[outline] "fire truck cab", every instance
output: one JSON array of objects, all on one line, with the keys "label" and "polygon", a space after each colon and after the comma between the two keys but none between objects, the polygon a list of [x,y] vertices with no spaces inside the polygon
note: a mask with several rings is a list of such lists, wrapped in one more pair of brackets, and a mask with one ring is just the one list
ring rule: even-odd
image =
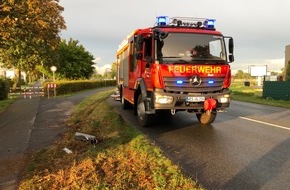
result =
[{"label": "fire truck cab", "polygon": [[216,118],[217,112],[225,110],[230,104],[230,92],[229,88],[231,81],[231,71],[229,63],[234,61],[233,51],[234,47],[232,38],[223,36],[220,32],[215,30],[215,19],[210,19],[179,17],[170,18],[166,16],[160,16],[153,27],[135,30],[122,42],[117,51],[117,81],[120,94],[120,98],[124,109],[132,106],[141,126],[148,126],[156,117],[156,113],[164,111],[173,115],[179,111],[185,111],[195,113],[199,122],[205,125],[211,124]]}]

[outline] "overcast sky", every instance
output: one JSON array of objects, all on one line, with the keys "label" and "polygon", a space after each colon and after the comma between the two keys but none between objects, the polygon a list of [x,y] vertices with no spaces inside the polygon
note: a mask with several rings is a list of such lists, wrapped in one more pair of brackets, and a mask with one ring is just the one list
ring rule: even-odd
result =
[{"label": "overcast sky", "polygon": [[233,70],[243,70],[247,69],[249,65],[268,65],[268,70],[276,71],[284,67],[285,46],[290,44],[290,0],[204,0],[200,1],[192,0],[145,0],[141,1],[135,0],[60,0],[60,5],[64,7],[63,15],[67,26],[67,30],[62,32],[61,37],[65,39],[72,38],[79,41],[95,58],[98,66],[102,66],[106,64],[110,64],[116,60],[116,51],[118,46],[129,33],[138,28],[149,27],[154,25],[156,16],[160,15],[186,17],[191,17],[212,18],[216,19],[216,29],[222,32],[225,36],[233,36],[235,44],[235,62],[231,64]]}]

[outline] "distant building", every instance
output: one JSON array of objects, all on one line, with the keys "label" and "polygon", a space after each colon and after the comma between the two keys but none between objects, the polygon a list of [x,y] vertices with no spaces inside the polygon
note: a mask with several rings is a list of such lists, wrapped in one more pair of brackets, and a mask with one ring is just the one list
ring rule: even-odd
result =
[{"label": "distant building", "polygon": [[0,66],[0,76],[7,78],[14,78],[15,77],[14,72],[14,70],[10,69],[1,68]]},{"label": "distant building", "polygon": [[[285,48],[285,68],[284,66],[286,72],[287,69],[288,61],[290,61],[290,45],[287,45]],[[286,79],[286,76],[285,77]]]},{"label": "distant building", "polygon": [[[0,66],[0,77],[3,77],[11,79],[15,78],[15,73],[14,69],[10,69],[2,68]],[[25,72],[21,72],[21,75],[24,80],[26,80],[26,74]]]}]

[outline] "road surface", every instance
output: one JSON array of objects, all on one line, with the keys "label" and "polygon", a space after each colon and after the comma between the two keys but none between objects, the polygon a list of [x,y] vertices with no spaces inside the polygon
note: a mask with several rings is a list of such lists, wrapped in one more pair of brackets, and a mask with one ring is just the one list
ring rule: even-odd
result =
[{"label": "road surface", "polygon": [[120,103],[112,100],[109,101],[126,121],[149,136],[164,152],[170,159],[182,167],[185,173],[189,175],[207,189],[232,189],[236,190],[275,189],[290,189],[290,110],[286,109],[268,106],[232,101],[231,105],[226,113],[218,113],[217,119],[211,126],[205,127],[200,125],[194,115],[181,112],[171,117],[159,117],[153,126],[146,128],[139,127],[137,123],[137,119],[132,110],[123,110]]}]

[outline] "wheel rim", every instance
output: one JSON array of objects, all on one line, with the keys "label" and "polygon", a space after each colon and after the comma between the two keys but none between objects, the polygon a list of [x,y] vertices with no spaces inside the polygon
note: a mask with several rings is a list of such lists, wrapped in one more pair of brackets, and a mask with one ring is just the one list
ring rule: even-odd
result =
[{"label": "wheel rim", "polygon": [[138,104],[137,111],[138,117],[140,120],[144,120],[145,112],[145,107],[144,102],[143,104],[142,102]]}]

